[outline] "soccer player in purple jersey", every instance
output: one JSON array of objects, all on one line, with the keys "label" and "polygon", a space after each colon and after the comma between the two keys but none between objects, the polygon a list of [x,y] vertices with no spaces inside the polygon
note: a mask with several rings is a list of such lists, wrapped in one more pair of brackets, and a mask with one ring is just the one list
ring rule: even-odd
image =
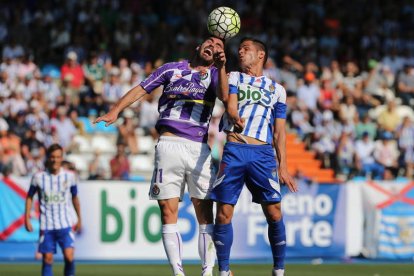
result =
[{"label": "soccer player in purple jersey", "polygon": [[202,263],[202,276],[212,275],[215,258],[214,245],[212,241],[213,224],[212,201],[208,200],[208,193],[215,179],[211,161],[210,150],[207,144],[208,128],[215,102],[218,83],[218,73],[225,74],[225,68],[218,59],[214,68],[214,56],[218,53],[224,51],[224,43],[220,38],[210,37],[196,48],[196,54],[192,60],[168,63],[158,68],[139,85],[132,89],[118,101],[108,113],[101,117],[97,118],[95,122],[105,121],[107,125],[114,123],[121,111],[158,87],[163,85],[163,93],[159,100],[159,117],[156,127],[160,135],[156,148],[155,157],[154,171],[149,194],[150,199],[157,200],[161,211],[162,229],[162,237],[165,250],[174,275],[185,275],[182,266],[182,240],[177,226],[179,202],[182,198],[186,183],[194,207],[199,225],[199,252]]},{"label": "soccer player in purple jersey", "polygon": [[[65,263],[64,268],[64,276],[75,276],[74,251],[74,234],[72,231],[72,225],[75,231],[79,231],[81,227],[80,205],[77,193],[77,179],[74,173],[66,170],[62,168],[63,150],[61,146],[57,144],[53,144],[47,150],[46,170],[38,172],[33,175],[26,200],[25,211],[25,226],[27,231],[32,232],[33,228],[30,221],[30,212],[32,205],[34,194],[38,193],[40,204],[40,227],[39,252],[43,254],[42,271],[42,276],[49,276],[53,275],[52,268],[53,260],[53,256],[56,252],[56,243],[62,248]],[[72,219],[70,205],[70,196],[74,208],[78,218],[76,224]]]},{"label": "soccer player in purple jersey", "polygon": [[[274,262],[273,275],[280,276],[284,275],[284,260],[286,244],[285,228],[282,218],[281,205],[280,182],[286,184],[291,191],[297,191],[297,185],[287,172],[285,123],[286,115],[286,93],[284,88],[270,79],[263,75],[263,68],[267,58],[267,47],[262,41],[246,38],[241,41],[239,48],[239,61],[242,72],[230,72],[229,78],[219,75],[220,91],[221,97],[227,102],[226,109],[227,113],[223,118],[223,129],[227,134],[227,142],[225,146],[218,176],[211,193],[210,198],[217,202],[216,223],[214,227],[213,239],[216,246],[220,276],[232,275],[230,270],[229,263],[230,252],[233,240],[233,231],[231,222],[233,215],[234,207],[245,183],[251,193],[253,202],[261,204],[263,211],[268,223],[268,234]],[[225,56],[220,58],[225,60]]]}]

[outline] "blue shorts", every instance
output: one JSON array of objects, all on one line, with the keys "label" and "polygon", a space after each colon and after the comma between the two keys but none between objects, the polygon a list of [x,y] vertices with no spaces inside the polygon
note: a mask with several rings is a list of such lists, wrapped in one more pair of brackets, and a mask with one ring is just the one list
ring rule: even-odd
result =
[{"label": "blue shorts", "polygon": [[228,142],[225,146],[219,172],[209,198],[215,201],[234,205],[236,204],[245,183],[252,195],[253,202],[258,203],[277,203],[281,201],[280,186],[278,179],[277,169],[277,165],[275,157],[274,150],[271,145],[257,145],[243,144]]},{"label": "blue shorts", "polygon": [[68,248],[74,248],[74,240],[75,238],[71,228],[67,228],[56,230],[41,230],[40,234],[39,247],[39,253],[56,253],[56,244],[57,242],[62,250]]}]

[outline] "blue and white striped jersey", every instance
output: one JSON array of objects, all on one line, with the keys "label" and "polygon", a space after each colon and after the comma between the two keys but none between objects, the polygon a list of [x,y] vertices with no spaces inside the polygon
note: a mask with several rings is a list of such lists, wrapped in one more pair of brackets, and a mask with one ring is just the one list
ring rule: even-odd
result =
[{"label": "blue and white striped jersey", "polygon": [[[238,109],[240,118],[245,118],[245,127],[241,134],[272,144],[274,130],[273,130],[275,119],[278,118],[286,119],[286,92],[284,87],[269,78],[265,76],[256,77],[240,72],[231,72],[229,76],[229,94],[238,94]],[[228,120],[226,112],[222,121],[222,129],[225,131],[233,131],[233,124]]]},{"label": "blue and white striped jersey", "polygon": [[39,197],[40,207],[40,230],[56,230],[71,227],[75,222],[71,214],[71,195],[77,195],[77,178],[73,172],[61,169],[58,174],[51,174],[47,171],[41,171],[34,174],[32,178],[28,194],[32,196],[37,192]]}]

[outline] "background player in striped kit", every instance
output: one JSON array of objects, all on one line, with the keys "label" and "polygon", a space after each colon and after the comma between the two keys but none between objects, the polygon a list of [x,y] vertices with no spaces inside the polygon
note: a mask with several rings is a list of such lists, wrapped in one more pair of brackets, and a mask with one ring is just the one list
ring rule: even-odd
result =
[{"label": "background player in striped kit", "polygon": [[179,200],[182,198],[186,183],[194,206],[199,226],[199,252],[202,262],[202,275],[212,275],[215,258],[214,245],[212,241],[213,222],[212,203],[207,197],[215,178],[211,161],[210,150],[207,144],[208,128],[215,101],[218,81],[217,72],[225,73],[225,69],[222,63],[217,62],[219,69],[213,66],[213,57],[215,53],[224,51],[224,44],[222,40],[215,37],[210,37],[197,47],[194,58],[190,61],[185,60],[178,62],[167,63],[157,69],[145,80],[122,97],[106,115],[97,118],[95,122],[105,121],[108,125],[116,121],[119,113],[125,108],[160,86],[163,85],[163,93],[159,100],[159,117],[156,128],[160,135],[155,154],[155,166],[149,194],[150,199],[157,199],[161,211],[163,244],[174,275],[185,275],[182,266],[182,241],[177,225]]},{"label": "background player in striped kit", "polygon": [[[286,184],[292,192],[297,191],[297,185],[287,171],[285,142],[286,93],[283,87],[263,75],[263,66],[266,62],[267,56],[267,48],[263,42],[250,38],[244,38],[239,47],[239,61],[242,72],[231,72],[228,78],[219,76],[220,86],[224,88],[221,92],[224,98],[228,97],[227,108],[227,113],[223,118],[223,129],[227,134],[227,142],[225,146],[218,176],[211,193],[211,199],[218,202],[216,220],[213,237],[216,246],[220,275],[231,275],[229,264],[230,251],[233,240],[233,231],[231,221],[235,205],[245,182],[252,195],[254,202],[261,204],[269,226],[268,235],[272,251],[274,263],[273,275],[284,275],[284,260],[286,243],[285,230],[281,212],[281,205],[280,182]],[[276,150],[277,164],[272,143]]]},{"label": "background player in striped kit", "polygon": [[[34,231],[30,221],[30,212],[32,205],[34,193],[38,193],[40,204],[40,229],[39,252],[43,254],[42,271],[42,276],[48,276],[53,275],[52,270],[53,256],[56,252],[56,242],[60,246],[63,252],[65,264],[64,267],[64,275],[67,276],[75,275],[74,254],[74,234],[71,227],[75,224],[74,231],[80,230],[81,226],[80,206],[77,194],[77,180],[74,173],[62,168],[63,154],[63,150],[61,146],[57,144],[53,144],[47,150],[46,170],[38,172],[33,175],[26,200],[25,215],[25,226],[28,232]],[[71,214],[70,195],[73,206],[77,215],[77,222],[73,221]]]}]

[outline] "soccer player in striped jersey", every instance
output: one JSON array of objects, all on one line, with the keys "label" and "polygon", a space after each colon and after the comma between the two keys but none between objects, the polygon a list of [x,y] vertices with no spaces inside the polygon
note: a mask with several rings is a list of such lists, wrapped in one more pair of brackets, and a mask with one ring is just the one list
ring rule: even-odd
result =
[{"label": "soccer player in striped jersey", "polygon": [[[64,276],[70,276],[75,275],[74,252],[74,240],[73,225],[75,231],[80,230],[81,226],[80,206],[77,194],[77,179],[74,173],[66,170],[62,168],[63,150],[61,146],[57,144],[53,144],[47,150],[46,170],[38,172],[33,175],[26,200],[25,211],[25,226],[28,231],[32,232],[33,228],[30,221],[30,212],[33,200],[33,196],[37,193],[39,197],[40,205],[40,228],[39,251],[43,255],[42,270],[42,276],[48,276],[53,275],[52,268],[53,260],[53,256],[56,252],[56,243],[62,248],[65,263],[64,268]],[[71,215],[71,208],[70,203],[71,201],[77,215],[77,221],[74,221]]]},{"label": "soccer player in striped jersey", "polygon": [[297,186],[293,179],[288,173],[287,169],[285,143],[286,95],[285,88],[263,75],[263,68],[267,58],[267,49],[265,44],[257,39],[246,38],[241,41],[239,48],[239,61],[242,72],[230,72],[228,79],[219,74],[219,84],[225,90],[220,90],[221,96],[227,103],[222,129],[227,133],[227,142],[225,146],[219,172],[211,193],[211,199],[217,202],[216,223],[214,227],[213,239],[216,246],[220,275],[232,275],[229,266],[230,251],[233,240],[233,231],[231,221],[235,205],[245,183],[252,195],[252,201],[261,205],[269,226],[268,235],[272,251],[274,263],[273,275],[284,275],[284,260],[286,244],[285,230],[281,212],[281,204],[280,183],[286,184],[292,192],[297,191]]},{"label": "soccer player in striped jersey", "polygon": [[208,194],[215,179],[215,175],[213,171],[209,147],[206,142],[208,137],[208,128],[215,102],[218,82],[218,72],[225,71],[223,64],[218,61],[217,67],[213,66],[214,62],[213,56],[218,52],[224,51],[224,44],[222,40],[215,37],[210,37],[197,47],[193,60],[168,63],[158,68],[139,85],[132,89],[116,103],[112,109],[104,116],[97,118],[96,122],[104,121],[108,125],[115,122],[120,112],[134,102],[141,100],[143,96],[160,86],[164,86],[159,102],[159,117],[156,128],[160,135],[155,152],[155,166],[149,194],[150,199],[157,200],[161,211],[162,229],[162,237],[165,250],[174,275],[185,275],[182,266],[182,240],[177,226],[179,202],[182,198],[185,187],[187,185],[199,225],[199,252],[202,263],[202,276],[212,275],[215,258],[214,244],[212,240],[213,224],[212,201],[208,199]]}]

